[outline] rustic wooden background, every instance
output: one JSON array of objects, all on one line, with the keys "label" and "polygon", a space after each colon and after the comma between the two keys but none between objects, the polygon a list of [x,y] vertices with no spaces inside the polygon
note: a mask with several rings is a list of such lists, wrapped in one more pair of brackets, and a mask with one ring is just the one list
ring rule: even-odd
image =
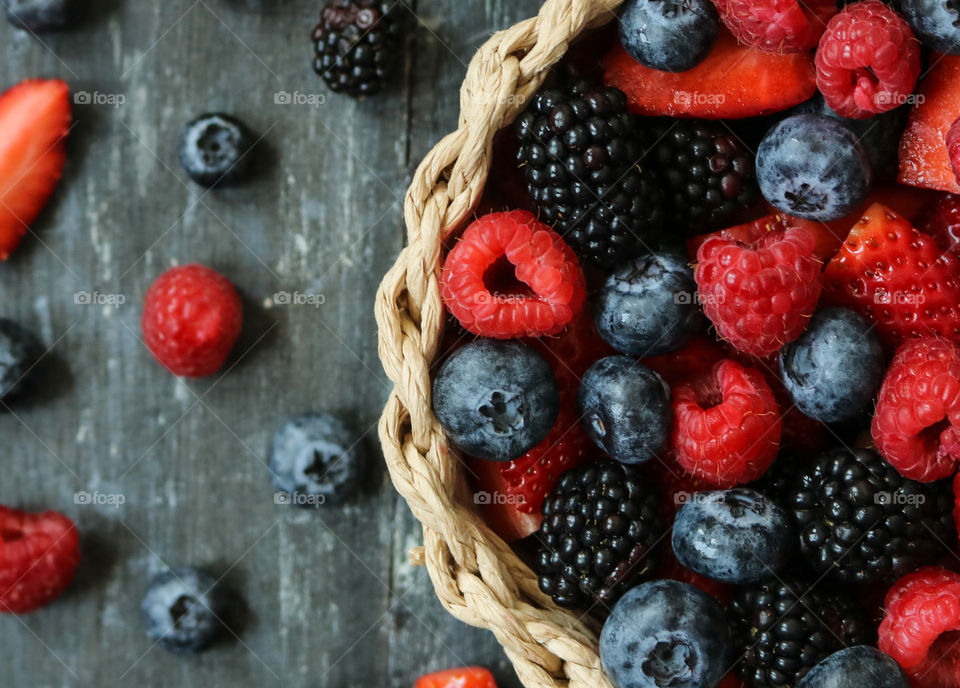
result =
[{"label": "rustic wooden background", "polygon": [[[35,329],[49,347],[33,398],[0,417],[0,503],[31,509],[57,508],[75,519],[82,533],[83,562],[75,582],[59,602],[30,616],[0,618],[0,684],[14,688],[77,686],[270,686],[408,688],[422,672],[468,663],[488,665],[506,688],[518,685],[492,635],[460,625],[436,603],[426,572],[408,565],[405,552],[419,543],[419,529],[387,480],[375,439],[375,420],[389,389],[378,363],[372,306],[376,285],[403,244],[402,199],[408,174],[438,138],[456,125],[458,87],[471,54],[488,35],[538,11],[539,0],[410,0],[414,20],[406,58],[390,92],[362,103],[331,94],[312,71],[309,35],[319,13],[313,0],[213,0],[91,0],[88,18],[67,32],[37,38],[0,22],[0,87],[34,76],[63,77],[78,95],[66,174],[53,200],[11,261],[0,265],[0,313]],[[245,297],[246,328],[226,374],[208,380],[180,382],[157,365],[140,341],[141,298],[152,280],[170,265],[195,261],[209,264],[229,276]],[[285,415],[325,408],[354,417],[373,467],[366,494],[353,506],[312,511],[276,505],[264,460],[269,438]],[[247,602],[234,621],[240,632],[200,656],[183,659],[150,646],[138,612],[149,577],[165,566],[202,565],[218,575]],[[175,157],[181,126],[193,116],[212,109],[237,114],[263,137],[255,177],[239,188],[208,192],[188,182]],[[274,295],[281,292],[311,296],[312,305],[271,305]],[[97,504],[75,503],[87,491]]]}]

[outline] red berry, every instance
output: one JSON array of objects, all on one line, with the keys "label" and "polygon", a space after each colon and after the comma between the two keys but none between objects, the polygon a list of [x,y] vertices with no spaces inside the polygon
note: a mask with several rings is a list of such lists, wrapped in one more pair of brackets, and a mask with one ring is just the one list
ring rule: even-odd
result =
[{"label": "red berry", "polygon": [[213,269],[196,264],[171,268],[159,277],[148,290],[141,324],[146,345],[161,364],[177,376],[199,377],[210,375],[219,370],[228,356],[241,330],[242,324],[242,307],[240,297],[231,283]]},{"label": "red berry", "polygon": [[805,330],[817,303],[821,288],[821,264],[814,254],[815,242],[813,234],[804,226],[786,226],[764,233],[752,243],[725,238],[722,233],[706,240],[699,248],[695,277],[704,311],[715,326],[720,336],[742,351],[757,356],[767,356],[798,337]]},{"label": "red berry", "polygon": [[466,667],[462,668],[446,670],[423,676],[416,681],[414,688],[497,688],[496,684],[492,675],[488,670],[480,667]]},{"label": "red berry", "polygon": [[879,452],[905,477],[922,482],[937,480],[952,475],[960,458],[960,346],[943,339],[928,337],[909,340],[900,347],[889,367],[879,394],[872,425],[872,437]]},{"label": "red berry", "polygon": [[954,193],[960,193],[960,184],[952,167],[945,140],[948,131],[960,113],[960,55],[935,55],[927,72],[919,86],[907,127],[901,139],[899,154],[899,181],[904,184]]},{"label": "red berry", "polygon": [[72,580],[80,558],[78,533],[72,521],[62,514],[52,511],[34,514],[0,505],[0,612],[23,614],[44,606],[60,595]]},{"label": "red berry", "polygon": [[957,643],[957,632],[960,628],[960,574],[939,567],[924,567],[899,579],[888,592],[885,602],[886,615],[879,627],[879,649],[893,657],[910,677],[914,685],[926,688],[954,688],[960,684],[960,647]]},{"label": "red berry", "polygon": [[880,0],[868,0],[851,4],[831,19],[820,41],[816,55],[817,84],[828,106],[845,118],[864,119],[893,109],[905,103],[915,87],[921,69],[919,44],[907,22]]},{"label": "red berry", "polygon": [[[705,241],[713,236],[719,236],[728,240],[749,243],[755,242],[766,233],[789,227],[802,227],[811,232],[815,240],[814,253],[818,259],[825,261],[830,259],[840,247],[852,221],[845,218],[827,223],[802,219],[776,212],[751,222],[724,229],[713,233],[694,236],[687,240],[686,245],[689,257],[695,259],[699,248]],[[842,225],[842,229],[834,229],[835,224]]]},{"label": "red berry", "polygon": [[933,238],[940,250],[956,252],[960,249],[960,195],[954,194],[944,194],[936,203],[919,226],[920,231]]},{"label": "red berry", "polygon": [[810,53],[782,55],[764,52],[753,47],[740,45],[733,35],[722,28],[712,51],[704,61],[690,70],[677,73],[663,71],[644,66],[632,58],[618,41],[604,59],[606,84],[620,89],[627,95],[630,109],[645,115],[680,117],[700,117],[709,119],[742,118],[781,111],[808,100],[816,91],[815,76]]},{"label": "red berry", "polygon": [[540,222],[529,211],[510,211],[488,214],[474,221],[464,232],[461,239],[448,255],[443,268],[441,293],[448,310],[469,331],[482,336],[498,338],[532,337],[557,334],[580,314],[586,295],[584,276],[573,251],[556,232]]},{"label": "red berry", "polygon": [[839,11],[834,0],[713,0],[725,25],[741,42],[767,52],[792,53],[808,51],[816,46],[825,29],[827,21]]},{"label": "red berry", "polygon": [[946,134],[945,139],[945,143],[953,172],[960,183],[960,116],[951,125]]},{"label": "red berry", "polygon": [[724,349],[714,341],[703,336],[697,336],[686,346],[673,352],[643,359],[642,363],[662,377],[671,386],[712,374],[713,367],[727,356]]},{"label": "red berry", "polygon": [[914,229],[909,222],[883,205],[874,204],[854,226],[840,250],[830,262],[824,272],[824,301],[856,310],[876,324],[877,331],[888,345],[896,345],[906,338],[936,334],[960,341],[960,257],[953,253],[944,253],[931,238]]},{"label": "red berry", "polygon": [[724,488],[753,481],[765,473],[776,456],[779,447],[782,425],[780,410],[769,386],[760,371],[744,367],[734,360],[726,360],[716,365],[711,378],[698,385],[683,384],[672,388],[674,419],[672,444],[678,463],[687,471],[713,485]]}]

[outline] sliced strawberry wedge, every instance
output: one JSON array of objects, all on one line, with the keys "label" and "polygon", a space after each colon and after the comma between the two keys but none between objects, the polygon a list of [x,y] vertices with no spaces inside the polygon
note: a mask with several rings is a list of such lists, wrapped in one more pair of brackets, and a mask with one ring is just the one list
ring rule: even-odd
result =
[{"label": "sliced strawberry wedge", "polygon": [[816,91],[815,71],[810,53],[777,54],[738,44],[737,38],[722,28],[713,50],[703,62],[688,71],[672,73],[646,67],[630,57],[618,42],[605,58],[605,82],[623,91],[628,97],[630,109],[641,114],[679,117],[698,117],[712,119],[749,117],[781,111],[809,99]]},{"label": "sliced strawberry wedge", "polygon": [[951,164],[946,138],[948,131],[960,114],[960,56],[945,56],[933,55],[931,59],[932,68],[920,83],[908,125],[901,140],[899,156],[900,163],[899,182],[906,184],[956,193],[960,193],[960,184]]},{"label": "sliced strawberry wedge", "polygon": [[66,157],[65,140],[71,123],[71,110],[68,85],[62,80],[31,79],[22,82],[0,94],[0,260],[6,260],[46,204],[61,176]]}]

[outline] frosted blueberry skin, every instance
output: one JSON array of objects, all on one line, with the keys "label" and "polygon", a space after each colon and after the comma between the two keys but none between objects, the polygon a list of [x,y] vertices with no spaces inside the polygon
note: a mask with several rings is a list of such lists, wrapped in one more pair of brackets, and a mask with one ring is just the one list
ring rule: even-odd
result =
[{"label": "frosted blueberry skin", "polygon": [[692,270],[684,257],[670,253],[642,255],[618,267],[605,282],[596,299],[594,310],[595,323],[600,336],[617,351],[639,357],[656,356],[676,350],[687,344],[693,336],[706,328],[706,320],[696,300],[697,289]]},{"label": "frosted blueberry skin", "polygon": [[628,0],[624,5],[620,15],[619,34],[623,47],[633,58],[646,66],[663,71],[678,72],[689,70],[704,60],[710,52],[719,34],[720,19],[717,11],[711,0]]},{"label": "frosted blueberry skin", "polygon": [[783,348],[779,361],[781,379],[800,411],[811,418],[828,423],[850,420],[869,405],[879,391],[886,369],[886,358],[880,341],[866,318],[846,308],[825,308],[814,314],[807,329],[800,337]]},{"label": "frosted blueberry skin", "polygon": [[829,656],[818,664],[797,684],[797,688],[910,688],[910,683],[900,667],[892,657],[872,647],[860,645],[841,650]]},{"label": "frosted blueberry skin", "polygon": [[729,625],[724,611],[710,595],[691,585],[671,580],[659,580],[642,584],[632,589],[617,603],[602,629],[599,645],[602,665],[615,688],[714,688],[729,667],[731,641]]},{"label": "frosted blueberry skin", "polygon": [[734,584],[747,584],[760,582],[774,576],[784,568],[792,553],[796,538],[787,513],[770,499],[752,489],[734,488],[729,490],[694,493],[677,514],[672,533],[672,545],[678,561],[692,571],[718,581]]},{"label": "frosted blueberry skin", "polygon": [[960,9],[955,2],[948,0],[900,0],[899,6],[902,14],[920,41],[936,52],[956,55],[960,53]]},{"label": "frosted blueberry skin", "polygon": [[452,442],[463,451],[472,456],[493,461],[510,461],[524,454],[546,437],[556,421],[559,410],[558,389],[554,373],[545,358],[533,348],[518,341],[508,340],[479,339],[456,350],[442,365],[433,382],[433,410]]},{"label": "frosted blueberry skin", "polygon": [[230,602],[230,596],[214,577],[204,571],[195,568],[185,567],[160,572],[152,581],[142,603],[141,608],[147,627],[147,636],[168,651],[180,654],[197,653],[209,646],[220,634],[223,629],[222,621],[227,613]]},{"label": "frosted blueberry skin", "polygon": [[582,422],[589,437],[613,458],[627,464],[638,464],[649,460],[662,451],[668,440],[672,424],[672,413],[667,386],[658,374],[628,356],[611,356],[598,361],[588,369],[582,378],[577,400]]},{"label": "frosted blueberry skin", "polygon": [[866,199],[872,185],[872,169],[864,147],[852,131],[832,118],[820,115],[800,114],[786,118],[769,130],[759,146],[756,161],[757,178],[763,195],[777,209],[794,216],[814,220],[827,221],[841,218],[854,210]]}]

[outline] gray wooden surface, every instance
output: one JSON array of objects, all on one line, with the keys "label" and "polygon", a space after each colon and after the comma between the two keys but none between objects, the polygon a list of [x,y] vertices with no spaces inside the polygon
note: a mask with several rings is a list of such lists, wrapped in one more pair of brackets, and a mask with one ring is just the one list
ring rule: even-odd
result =
[{"label": "gray wooden surface", "polygon": [[[51,204],[10,261],[0,265],[0,313],[34,328],[51,348],[43,364],[37,395],[0,417],[0,503],[32,509],[57,508],[76,520],[82,533],[83,562],[75,582],[56,604],[28,616],[0,616],[0,686],[22,688],[65,686],[270,686],[406,688],[423,672],[467,662],[489,665],[506,688],[518,685],[492,635],[460,625],[437,604],[425,572],[408,565],[405,551],[419,542],[419,529],[385,477],[373,426],[389,388],[378,364],[372,304],[377,283],[403,244],[401,206],[407,173],[456,120],[457,88],[472,52],[491,32],[537,12],[538,0],[412,0],[417,20],[406,60],[390,93],[360,104],[327,92],[311,69],[309,33],[319,13],[317,0],[265,0],[258,10],[247,0],[95,0],[88,18],[69,32],[37,39],[0,22],[2,88],[30,76],[61,76],[89,102],[76,104],[66,174]],[[139,340],[141,299],[153,278],[174,263],[207,262],[230,277],[244,295],[246,324],[228,373],[208,380],[180,382],[157,365]],[[357,505],[315,512],[276,505],[263,457],[270,437],[284,416],[311,409],[336,409],[355,418],[373,465],[368,489]],[[152,647],[143,633],[138,607],[147,583],[165,565],[203,565],[245,598],[239,634],[198,657],[183,659]],[[187,182],[175,158],[180,128],[189,118],[209,109],[236,113],[264,138],[255,178],[240,188],[207,192]],[[275,293],[315,295],[320,305],[268,305]],[[95,504],[75,503],[84,490]]]}]

